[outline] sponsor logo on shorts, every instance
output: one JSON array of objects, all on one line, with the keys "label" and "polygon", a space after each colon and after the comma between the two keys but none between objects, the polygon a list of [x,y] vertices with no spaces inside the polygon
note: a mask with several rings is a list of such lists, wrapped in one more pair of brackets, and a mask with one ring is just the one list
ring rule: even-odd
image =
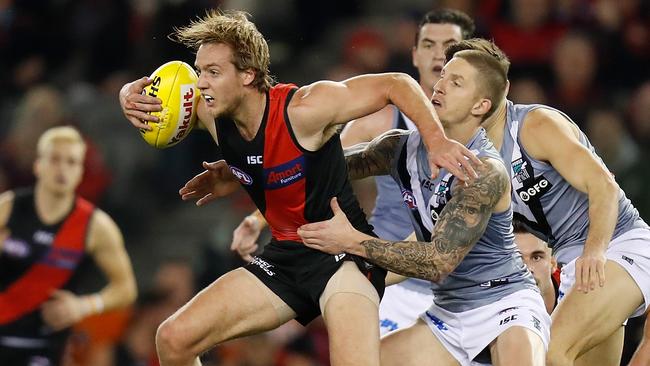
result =
[{"label": "sponsor logo on shorts", "polygon": [[384,328],[388,330],[389,331],[393,331],[399,328],[398,324],[395,322],[389,319],[385,318],[386,319],[381,319],[379,323],[380,324],[380,328]]},{"label": "sponsor logo on shorts", "polygon": [[631,258],[624,255],[623,254],[621,258],[627,262],[631,265],[635,264],[634,263],[634,260]]},{"label": "sponsor logo on shorts", "polygon": [[256,265],[260,268],[270,276],[274,276],[276,274],[270,269],[274,267],[275,266],[271,265],[267,262],[258,257],[253,257],[253,259],[251,262],[252,265]]},{"label": "sponsor logo on shorts", "polygon": [[519,307],[515,307],[517,306],[513,307],[509,307],[500,311],[497,315],[501,315],[506,313],[512,311],[519,309]]},{"label": "sponsor logo on shorts", "polygon": [[248,185],[252,185],[253,181],[252,177],[240,169],[236,167],[230,165],[230,169],[233,174],[239,180],[241,184]]},{"label": "sponsor logo on shorts", "polygon": [[539,319],[533,315],[531,315],[532,319],[533,326],[539,331],[541,331],[541,323],[540,319]]},{"label": "sponsor logo on shorts", "polygon": [[510,322],[518,319],[518,314],[512,314],[503,319],[499,322],[499,325],[504,325]]},{"label": "sponsor logo on shorts", "polygon": [[440,319],[428,311],[425,312],[426,315],[437,328],[444,331],[449,330],[446,326],[444,322]]},{"label": "sponsor logo on shorts", "polygon": [[335,262],[338,262],[343,259],[346,255],[346,253],[342,253],[340,254],[334,255]]},{"label": "sponsor logo on shorts", "polygon": [[305,157],[302,155],[294,159],[283,164],[273,167],[264,169],[264,176],[266,189],[278,189],[289,185],[299,181],[305,178]]}]

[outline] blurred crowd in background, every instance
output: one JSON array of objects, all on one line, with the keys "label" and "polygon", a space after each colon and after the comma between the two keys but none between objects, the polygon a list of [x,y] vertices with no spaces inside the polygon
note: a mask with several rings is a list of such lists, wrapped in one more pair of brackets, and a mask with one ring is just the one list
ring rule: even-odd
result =
[{"label": "blurred crowd in background", "polygon": [[[179,199],[177,191],[187,180],[202,170],[200,161],[215,161],[217,151],[209,135],[198,131],[178,146],[163,151],[149,147],[121,114],[117,97],[119,88],[126,82],[149,74],[159,65],[174,58],[193,64],[192,52],[166,38],[175,26],[183,26],[210,7],[247,10],[270,44],[272,73],[279,81],[302,85],[321,79],[341,80],[360,73],[398,71],[417,76],[410,60],[419,18],[428,11],[442,6],[462,10],[475,19],[478,36],[494,39],[512,60],[510,99],[518,103],[545,103],[565,111],[588,135],[596,149],[646,221],[650,219],[650,106],[650,1],[644,0],[399,0],[341,0],[319,1],[279,0],[0,0],[0,191],[33,183],[32,168],[37,138],[49,127],[71,123],[79,128],[90,143],[85,176],[79,193],[109,212],[123,230],[140,286],[140,297],[135,307],[81,323],[71,342],[67,365],[156,365],[154,339],[156,326],[200,289],[226,271],[243,263],[229,248],[233,229],[254,208],[243,192],[200,209]],[[204,356],[206,365],[294,366],[327,365],[327,338],[323,326],[317,320],[305,330],[295,322],[267,334],[232,342]],[[103,283],[89,266],[87,288]],[[634,347],[638,329],[631,327],[625,349]]]}]

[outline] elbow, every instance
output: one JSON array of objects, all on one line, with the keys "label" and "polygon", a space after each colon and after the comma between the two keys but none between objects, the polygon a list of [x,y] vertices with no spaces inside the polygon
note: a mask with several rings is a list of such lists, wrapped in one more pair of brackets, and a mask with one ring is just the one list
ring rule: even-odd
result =
[{"label": "elbow", "polygon": [[609,196],[612,201],[618,200],[619,192],[619,187],[613,175],[608,172],[603,178],[599,180],[599,184],[596,185],[598,189],[595,189],[593,193],[598,197],[607,197]]},{"label": "elbow", "polygon": [[126,298],[126,302],[125,306],[132,305],[136,301],[138,294],[137,286],[136,285],[134,281],[129,287],[127,291]]},{"label": "elbow", "polygon": [[449,275],[449,273],[444,272],[440,272],[436,275],[438,276],[432,276],[432,279],[429,280],[437,284],[441,284],[446,280]]},{"label": "elbow", "polygon": [[120,299],[118,307],[126,307],[132,305],[136,301],[137,297],[137,286],[134,280],[129,281],[120,287],[120,294],[119,299]]}]

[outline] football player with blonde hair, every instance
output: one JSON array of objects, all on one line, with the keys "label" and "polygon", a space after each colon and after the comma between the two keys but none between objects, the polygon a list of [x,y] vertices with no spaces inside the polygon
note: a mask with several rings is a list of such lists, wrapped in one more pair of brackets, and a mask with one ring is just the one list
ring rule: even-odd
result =
[{"label": "football player with blonde hair", "polygon": [[[86,317],[131,304],[135,299],[137,290],[133,273],[120,230],[110,216],[74,193],[82,178],[86,144],[77,130],[68,126],[50,128],[39,138],[37,146],[37,158],[34,164],[36,187],[12,190],[0,194],[0,310],[0,365],[54,365],[60,363],[69,327]],[[109,281],[99,292],[89,294],[77,294],[80,264],[86,257],[91,257]]]},{"label": "football player with blonde hair", "polygon": [[[427,97],[416,82],[405,74],[394,73],[358,76],[341,82],[320,81],[299,88],[291,84],[277,84],[267,89],[268,47],[263,37],[243,12],[210,11],[203,17],[176,31],[173,38],[196,50],[195,65],[199,73],[198,87],[202,97],[198,107],[198,118],[221,148],[225,161],[204,164],[206,171],[189,182],[181,191],[185,198],[199,198],[204,201],[229,193],[232,186],[200,184],[212,177],[239,182],[246,190],[269,223],[273,236],[263,253],[246,266],[223,275],[162,324],[157,333],[158,351],[162,366],[199,364],[198,355],[213,346],[231,339],[272,329],[294,318],[305,325],[321,313],[329,332],[331,361],[333,365],[379,365],[379,337],[377,307],[383,291],[385,271],[354,256],[332,256],[304,247],[296,231],[301,224],[325,219],[332,214],[328,201],[337,196],[357,229],[370,234],[372,230],[352,193],[345,169],[345,162],[337,130],[339,125],[376,111],[392,103],[414,121],[430,149],[429,160],[433,175],[443,166],[467,181],[476,175],[472,165],[481,166],[480,162],[468,149],[446,137]],[[160,100],[141,94],[149,80],[141,79],[124,85],[119,96],[124,114],[134,127],[148,129],[143,121],[156,122],[157,118],[146,112],[160,111]],[[232,306],[231,298],[237,298],[237,306]]]}]

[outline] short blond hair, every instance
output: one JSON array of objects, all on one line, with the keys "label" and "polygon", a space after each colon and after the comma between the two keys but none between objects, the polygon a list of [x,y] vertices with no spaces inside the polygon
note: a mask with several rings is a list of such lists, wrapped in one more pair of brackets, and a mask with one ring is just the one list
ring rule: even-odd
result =
[{"label": "short blond hair", "polygon": [[65,142],[79,144],[82,148],[84,157],[87,147],[85,141],[77,129],[71,126],[60,126],[58,127],[54,127],[47,130],[41,135],[37,143],[37,152],[39,157],[43,155],[49,146],[57,142]]},{"label": "short blond hair", "polygon": [[508,75],[510,63],[506,55],[491,41],[479,38],[476,38],[457,42],[449,46],[445,51],[447,62],[455,57],[462,58],[476,68],[478,76],[479,86],[485,97],[491,101],[491,109],[483,116],[483,120],[489,118],[496,110],[503,98],[505,98],[506,88],[508,84]]},{"label": "short blond hair", "polygon": [[253,22],[248,19],[249,14],[241,11],[223,11],[214,9],[207,11],[205,16],[192,22],[187,26],[175,29],[169,38],[196,50],[203,44],[212,43],[221,43],[229,45],[233,52],[233,63],[237,70],[242,71],[252,69],[255,73],[255,77],[251,85],[263,92],[268,91],[273,83],[269,70],[270,60],[270,52],[266,41]]}]

